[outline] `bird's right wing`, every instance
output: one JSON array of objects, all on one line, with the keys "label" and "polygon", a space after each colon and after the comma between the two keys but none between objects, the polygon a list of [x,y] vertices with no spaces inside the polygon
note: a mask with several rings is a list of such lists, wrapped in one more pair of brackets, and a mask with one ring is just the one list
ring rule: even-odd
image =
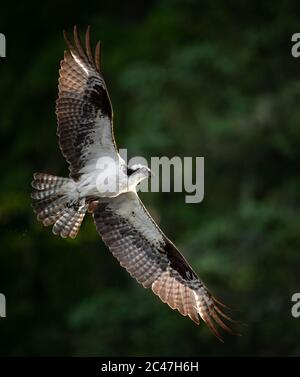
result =
[{"label": "bird's right wing", "polygon": [[70,42],[65,33],[64,35],[69,51],[65,52],[64,59],[61,63],[59,82],[59,95],[56,104],[56,110],[58,125],[58,132],[60,147],[64,156],[69,163],[70,176],[74,179],[77,179],[81,173],[92,171],[96,169],[96,165],[99,158],[104,156],[118,160],[118,154],[113,132],[113,113],[111,104],[107,89],[100,68],[100,42],[97,44],[94,57],[91,49],[90,38],[90,28],[87,29],[85,41],[85,50],[82,45],[75,25],[74,30],[74,44]]},{"label": "bird's right wing", "polygon": [[188,315],[193,321],[199,324],[201,318],[218,338],[221,338],[215,323],[227,331],[232,331],[221,318],[232,321],[219,307],[220,303],[215,299],[195,273],[185,259],[173,244],[161,231],[143,205],[136,193],[130,192],[111,199],[107,199],[98,204],[94,210],[93,215],[97,230],[112,253],[126,270],[141,284],[146,288],[149,288],[173,309],[177,309],[184,316]]}]

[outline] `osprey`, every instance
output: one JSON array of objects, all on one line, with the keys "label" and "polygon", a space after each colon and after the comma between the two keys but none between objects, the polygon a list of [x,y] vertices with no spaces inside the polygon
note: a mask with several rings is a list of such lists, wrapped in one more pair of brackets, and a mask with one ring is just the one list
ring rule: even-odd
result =
[{"label": "osprey", "polygon": [[[69,164],[69,179],[42,173],[35,173],[32,185],[35,190],[32,194],[33,207],[38,219],[46,226],[53,224],[53,233],[65,237],[75,238],[86,213],[91,212],[98,232],[109,249],[123,267],[145,288],[149,288],[173,309],[177,309],[183,316],[188,316],[198,325],[201,318],[216,336],[221,339],[216,323],[227,331],[232,331],[223,320],[233,321],[219,308],[226,305],[219,302],[209,291],[176,247],[164,234],[150,215],[137,195],[136,186],[143,180],[150,176],[151,172],[147,167],[136,165],[129,168],[120,156],[114,139],[112,106],[100,66],[100,40],[97,44],[93,56],[90,40],[90,27],[86,32],[84,49],[75,25],[74,30],[74,41],[71,43],[64,31],[64,36],[68,49],[64,54],[59,73],[59,93],[56,105],[56,111],[58,126],[57,131],[61,152]],[[105,172],[109,179],[114,178],[117,183],[116,187],[103,190],[99,186],[99,178],[104,171],[99,164],[100,159],[108,159],[113,162],[116,168]]]}]

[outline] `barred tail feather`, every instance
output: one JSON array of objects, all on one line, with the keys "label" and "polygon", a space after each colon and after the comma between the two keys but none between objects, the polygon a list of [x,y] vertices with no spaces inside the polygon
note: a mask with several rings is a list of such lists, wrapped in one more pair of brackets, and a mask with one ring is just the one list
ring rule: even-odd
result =
[{"label": "barred tail feather", "polygon": [[31,196],[33,200],[33,208],[39,221],[42,221],[43,225],[48,226],[54,224],[53,229],[53,234],[58,234],[63,237],[68,237],[75,238],[78,232],[84,217],[87,210],[87,205],[84,199],[75,200],[70,198],[69,194],[69,188],[74,182],[72,179],[59,177],[47,174],[39,173],[35,173],[32,187],[36,190],[32,192]]},{"label": "barred tail feather", "polygon": [[78,203],[77,207],[66,207],[61,215],[55,223],[53,227],[53,234],[59,234],[62,238],[68,237],[75,238],[78,232],[84,217],[87,210],[87,205],[84,200],[83,203]]},{"label": "barred tail feather", "polygon": [[65,184],[71,181],[71,179],[69,178],[65,178],[43,173],[35,173],[33,176],[34,180],[32,182],[32,187],[38,190],[41,190],[47,192],[47,190],[54,190],[59,193],[59,189]]}]

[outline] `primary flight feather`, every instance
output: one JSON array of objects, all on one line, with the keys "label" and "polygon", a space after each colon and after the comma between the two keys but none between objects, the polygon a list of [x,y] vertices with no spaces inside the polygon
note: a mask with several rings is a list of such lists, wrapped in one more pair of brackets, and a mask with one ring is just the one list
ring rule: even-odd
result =
[{"label": "primary flight feather", "polygon": [[[147,167],[137,165],[129,168],[120,156],[114,139],[113,128],[113,111],[105,82],[102,75],[100,64],[100,41],[96,46],[94,54],[91,48],[90,27],[86,31],[84,48],[75,25],[74,30],[74,38],[72,42],[64,35],[68,48],[64,55],[59,73],[59,93],[56,105],[59,143],[62,153],[69,164],[70,175],[68,179],[41,173],[35,173],[32,185],[35,190],[32,194],[33,206],[38,218],[45,225],[53,225],[53,233],[65,237],[75,238],[86,213],[92,213],[97,230],[105,243],[124,268],[145,288],[149,288],[173,309],[177,309],[183,316],[188,316],[198,324],[203,320],[217,337],[221,339],[216,323],[227,331],[231,331],[224,320],[233,321],[219,308],[224,305],[215,299],[175,246],[163,233],[148,212],[137,195],[136,186],[144,179],[152,174]],[[99,179],[103,171],[103,166],[98,162],[108,158],[115,168],[105,174],[113,181],[117,181],[117,186],[109,186],[106,191],[99,190]]]}]

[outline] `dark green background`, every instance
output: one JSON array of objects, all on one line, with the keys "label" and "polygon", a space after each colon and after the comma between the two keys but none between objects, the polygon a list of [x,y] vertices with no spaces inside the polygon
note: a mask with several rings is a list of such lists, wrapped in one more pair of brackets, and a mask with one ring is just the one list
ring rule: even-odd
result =
[{"label": "dark green background", "polygon": [[[300,10],[294,1],[148,1],[106,2],[97,0],[92,2],[54,1],[42,4],[30,2],[1,2],[0,29],[7,36],[7,59],[0,59],[0,131],[1,135],[0,208],[1,239],[0,254],[0,291],[7,296],[7,319],[0,318],[0,355],[169,355],[195,356],[209,355],[300,355],[300,320],[291,316],[291,295],[300,290],[299,230],[300,172],[300,60],[291,56],[291,34],[300,31]],[[247,324],[240,329],[243,337],[225,336],[225,345],[216,340],[203,323],[198,327],[160,302],[156,296],[137,285],[119,265],[101,241],[90,218],[86,219],[77,240],[63,240],[37,222],[30,205],[31,177],[36,170],[66,176],[67,166],[59,151],[56,134],[55,104],[59,63],[65,49],[61,29],[70,31],[75,23],[83,30],[90,23],[94,39],[102,39],[102,67],[114,106],[116,139],[120,147],[128,147],[130,156],[205,156],[205,200],[198,204],[184,204],[184,194],[148,193],[141,195],[148,208],[154,213],[164,231],[182,250],[200,276],[219,298],[240,311],[231,314]]]}]

